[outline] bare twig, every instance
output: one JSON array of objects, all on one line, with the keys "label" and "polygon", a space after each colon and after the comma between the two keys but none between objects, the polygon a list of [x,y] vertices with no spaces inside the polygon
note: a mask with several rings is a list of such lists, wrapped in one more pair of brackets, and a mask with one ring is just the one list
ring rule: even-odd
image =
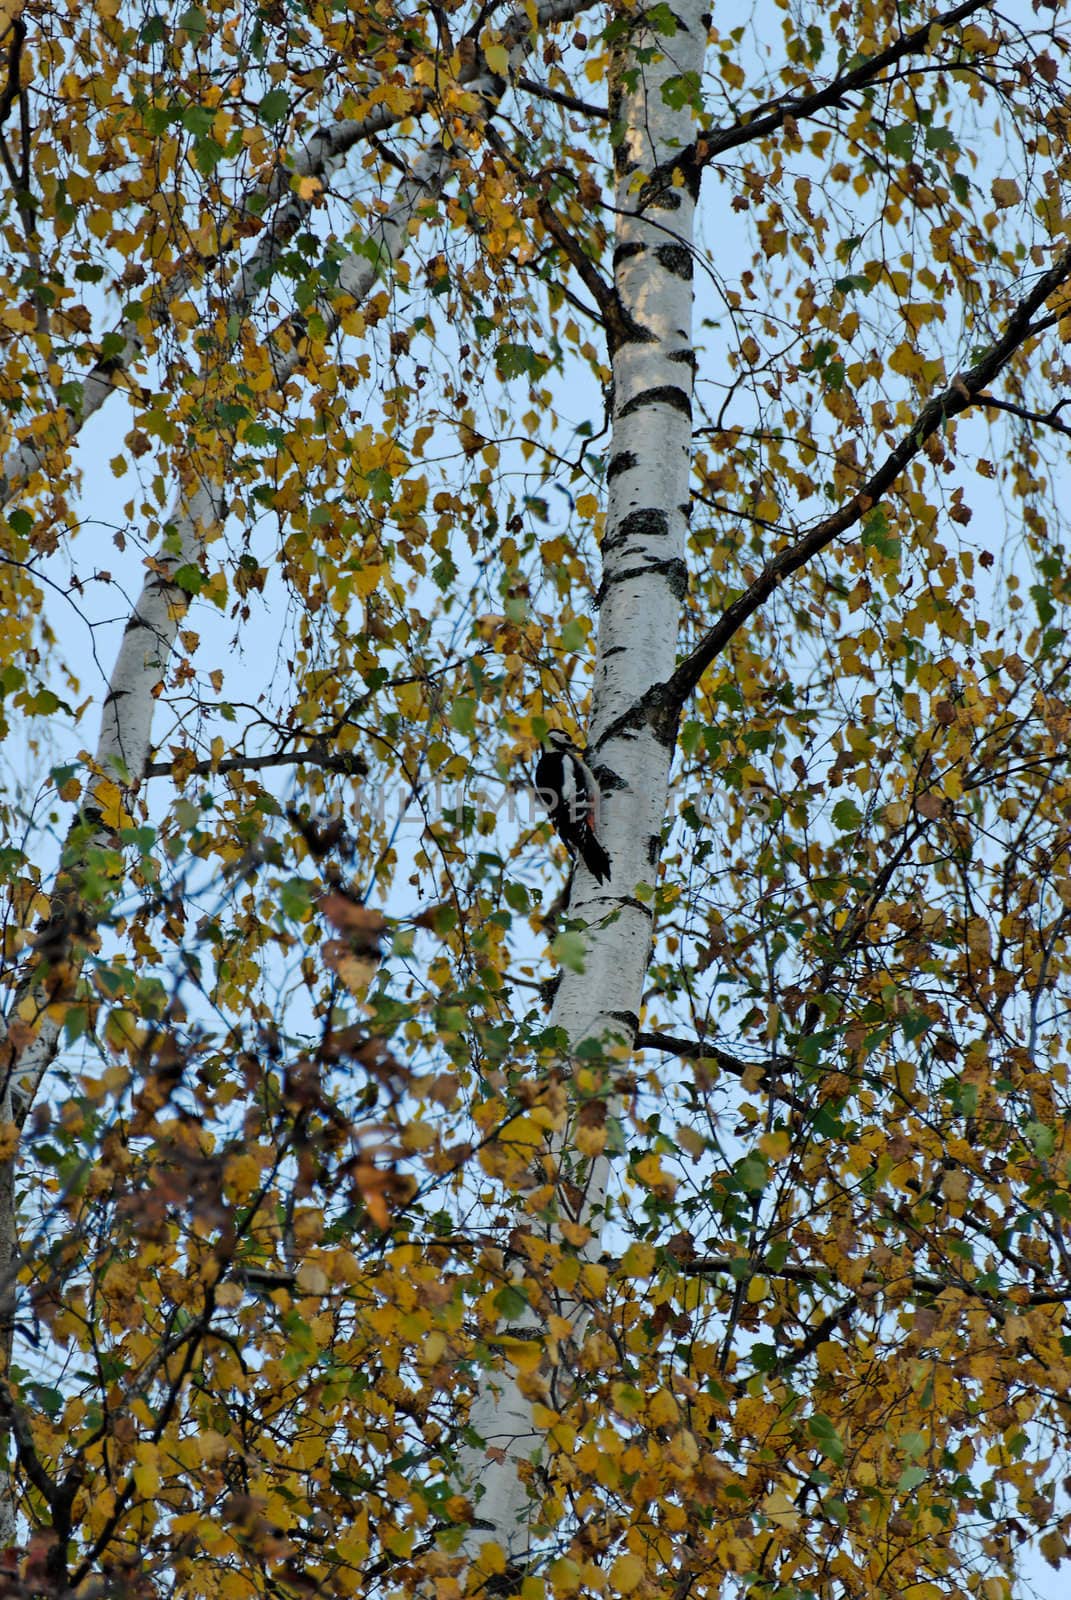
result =
[{"label": "bare twig", "polygon": [[1002,411],[1027,421],[1047,426],[1071,438],[1071,424],[1060,419],[1059,414],[1063,408],[1071,403],[1071,396],[1058,401],[1047,413],[1040,413],[987,394],[978,397],[978,404]]}]

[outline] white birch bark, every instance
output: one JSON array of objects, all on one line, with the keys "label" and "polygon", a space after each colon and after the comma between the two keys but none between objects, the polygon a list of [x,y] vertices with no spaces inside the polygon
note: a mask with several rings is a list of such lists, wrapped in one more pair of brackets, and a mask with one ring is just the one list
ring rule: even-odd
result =
[{"label": "white birch bark", "polygon": [[[204,483],[191,492],[180,491],[168,522],[172,534],[148,573],[128,623],[105,700],[95,764],[99,773],[125,784],[138,783],[150,756],[154,702],[189,598],[172,577],[184,565],[198,565],[206,538],[227,514],[223,488]],[[358,303],[368,294],[381,270],[403,252],[422,208],[439,196],[451,169],[451,155],[438,137],[421,152],[408,175],[400,183],[390,206],[366,234],[376,250],[349,253],[340,267],[339,282],[345,294]],[[45,1015],[34,1039],[8,1071],[0,1114],[23,1120],[57,1046],[61,1025]],[[537,10],[534,33],[527,9],[520,6],[509,18],[501,36],[509,44],[511,73],[519,69],[540,29],[573,16],[590,4],[590,0],[546,0]],[[330,172],[351,147],[379,125],[374,116],[368,124],[350,122],[315,136],[298,159],[297,168]],[[240,317],[246,315],[260,286],[257,281],[288,235],[275,230],[269,239],[260,239],[233,287],[228,311]],[[483,118],[493,116],[505,85],[475,57],[466,69],[466,81],[481,100]],[[279,387],[293,375],[302,355],[294,339],[273,351],[273,369]],[[326,299],[317,308],[329,339],[341,324],[342,308]],[[33,462],[20,461],[19,471],[33,471]],[[102,831],[91,843],[106,844],[108,835]],[[292,233],[301,217],[287,225]]]},{"label": "white birch bark", "polygon": [[[126,785],[137,784],[151,753],[153,709],[189,599],[173,577],[181,566],[199,564],[205,541],[227,513],[225,489],[217,482],[179,492],[169,523],[168,545],[152,565],[130,617],[108,686],[94,766],[98,775]],[[422,208],[439,195],[451,168],[451,156],[438,138],[425,149],[398,188],[393,203],[367,234],[377,250],[350,254],[341,266],[340,283],[345,293],[358,302],[367,295],[385,265],[402,254]],[[0,1098],[0,1120],[23,1123],[59,1043],[61,1025],[43,1008],[36,1034],[8,1069]],[[20,1253],[14,1199],[17,1154],[0,1164],[0,1383],[9,1364]],[[502,35],[510,50],[512,72],[521,65],[540,29],[583,11],[592,0],[545,0],[532,17],[525,6],[514,10]],[[261,240],[233,285],[232,302],[236,315],[247,312],[261,285],[259,279],[286,237],[277,227],[270,240]],[[327,171],[370,129],[351,124],[328,131],[314,149],[307,148],[300,161]],[[0,504],[6,503],[40,470],[40,457],[30,445],[17,447],[0,470]],[[493,116],[504,86],[477,58],[465,71],[473,91],[480,95],[483,115]],[[78,427],[105,401],[113,386],[111,375],[102,372],[87,383]],[[8,1483],[0,1483],[0,1548],[16,1542],[15,1503]],[[53,912],[65,919],[77,898],[77,863],[70,863],[69,885],[61,880],[53,897]],[[300,361],[300,347],[294,342],[272,354],[277,382],[283,384]],[[341,309],[327,302],[318,307],[329,337],[339,328]],[[126,346],[116,365],[129,363],[139,351],[134,332],[125,328]],[[110,835],[102,825],[89,842],[89,847],[108,843]],[[0,1458],[7,1430],[0,1421]],[[86,815],[93,816],[92,785]],[[29,996],[25,990],[16,998],[16,1007]],[[0,1038],[6,1037],[6,1026],[0,1018]]]},{"label": "white birch bark", "polygon": [[[226,513],[225,493],[219,485],[203,483],[191,493],[180,491],[167,523],[172,532],[166,545],[153,562],[127,624],[105,698],[95,762],[96,773],[124,785],[138,784],[151,753],[153,709],[189,598],[173,577],[182,566],[199,566],[206,537],[220,525]],[[449,170],[449,155],[438,141],[419,160],[412,176],[403,180],[391,206],[368,236],[376,243],[378,261],[391,260],[402,250],[419,207],[438,195]],[[9,1071],[3,1115],[21,1122],[32,1103],[43,1074],[55,1055],[62,1024],[45,1014],[34,1037]],[[378,267],[364,255],[349,256],[340,275],[344,291],[358,302],[370,291]],[[293,341],[273,360],[277,383],[285,383],[298,365],[301,350]],[[341,310],[327,303],[321,309],[329,337],[338,328]],[[90,844],[106,847],[110,835],[102,828]],[[62,903],[53,914],[65,918],[68,906]],[[238,294],[247,292],[245,278],[239,278]],[[93,801],[90,796],[85,814],[93,815]]]},{"label": "white birch bark", "polygon": [[[263,286],[264,276],[289,240],[308,217],[314,205],[290,190],[292,176],[318,176],[328,181],[353,146],[399,121],[399,114],[379,106],[367,118],[342,120],[316,130],[304,143],[291,164],[278,168],[268,180],[258,180],[234,205],[220,228],[220,235],[240,239],[236,226],[249,215],[262,216],[267,205],[276,207],[249,257],[241,264],[228,301],[228,314],[243,316]],[[135,321],[124,318],[113,332],[123,343],[115,354],[94,364],[85,374],[80,405],[68,409],[68,442],[72,442],[84,426],[117,389],[117,381],[143,352],[144,344]],[[30,438],[11,446],[0,468],[0,507],[9,503],[46,464],[48,450]],[[158,319],[166,316],[167,306],[187,294],[207,267],[203,261],[181,270],[168,285],[166,296],[152,311]]]},{"label": "white birch bark", "polygon": [[[685,573],[691,459],[693,169],[686,156],[696,132],[692,107],[672,105],[663,92],[666,83],[689,74],[697,95],[709,23],[700,0],[673,0],[678,29],[670,36],[644,32],[641,11],[615,74],[623,90],[610,115],[626,131],[616,154],[615,314],[609,331],[613,364],[613,410],[592,734],[588,755],[603,790],[598,830],[612,860],[612,881],[601,887],[580,867],[574,880],[569,912],[589,925],[585,972],[563,971],[551,1018],[575,1045],[591,1038],[632,1042],[653,938],[653,901],[646,888],[656,880],[677,719],[661,719],[659,690],[674,670]],[[469,1418],[484,1447],[463,1450],[459,1469],[476,1511],[464,1548],[471,1559],[488,1539],[522,1567],[535,1551],[530,1529],[534,1505],[518,1468],[538,1455],[543,1441],[524,1388],[510,1370],[486,1375]],[[590,1229],[585,1256],[598,1256],[609,1168],[605,1158],[587,1162],[571,1149],[568,1131],[555,1150],[560,1178],[568,1180],[574,1203],[559,1193],[559,1211]],[[530,1339],[545,1336],[537,1314],[512,1330]],[[560,1306],[581,1335],[582,1308]],[[657,48],[653,61],[632,54]]]},{"label": "white birch bark", "polygon": [[[344,118],[324,123],[309,135],[288,165],[278,167],[267,180],[257,180],[233,206],[220,226],[220,237],[239,239],[238,224],[251,215],[263,216],[266,205],[277,208],[249,257],[240,266],[229,299],[228,314],[244,315],[263,288],[266,274],[286,244],[309,217],[316,202],[303,199],[291,187],[292,177],[316,176],[328,183],[357,145],[421,113],[408,104],[396,108],[382,102],[361,119]],[[116,389],[118,381],[145,348],[135,322],[125,318],[114,331],[122,341],[121,350],[87,370],[79,406],[67,409],[69,437],[72,441]],[[46,464],[47,452],[31,438],[12,445],[0,466],[0,509],[8,505]],[[503,28],[501,41],[518,62],[531,48],[531,20],[526,6],[514,9]],[[595,0],[544,0],[534,15],[536,30],[572,17],[591,6]],[[167,287],[166,303],[154,309],[154,315],[165,315],[168,304],[185,296],[207,266],[203,261],[181,270]],[[493,82],[479,83],[488,74],[478,52],[463,63],[458,80],[479,92],[493,92]]]},{"label": "white birch bark", "polygon": [[[109,683],[95,758],[96,773],[124,785],[137,785],[151,752],[153,709],[189,599],[173,577],[182,566],[199,564],[205,540],[226,515],[225,492],[219,484],[203,483],[191,492],[180,491],[168,523],[171,530],[166,547],[154,561],[127,624]],[[401,183],[393,203],[371,232],[379,262],[393,259],[404,246],[419,208],[437,195],[449,171],[449,155],[438,140],[420,159],[413,174]],[[27,1002],[42,1013],[34,1037],[9,1067],[0,1102],[0,1120],[23,1123],[58,1046],[62,1027],[30,988],[17,998],[16,1007]],[[4,1380],[10,1357],[20,1255],[14,1193],[17,1156],[0,1163],[0,1382]],[[375,282],[378,267],[364,256],[352,255],[344,266],[343,289],[357,301],[364,297]],[[65,925],[77,902],[77,863],[62,871],[53,895],[52,920]],[[8,1481],[0,1482],[0,1548],[17,1542],[15,1503]],[[299,348],[294,343],[274,357],[277,380],[284,383],[299,363]],[[108,845],[110,833],[100,824],[88,843],[88,848]],[[321,308],[331,334],[337,328],[340,314],[332,305]],[[82,816],[94,817],[93,783]],[[236,293],[248,296],[250,282],[240,274]],[[0,1446],[6,1445],[6,1430],[0,1422]],[[23,463],[32,473],[34,462]]]}]

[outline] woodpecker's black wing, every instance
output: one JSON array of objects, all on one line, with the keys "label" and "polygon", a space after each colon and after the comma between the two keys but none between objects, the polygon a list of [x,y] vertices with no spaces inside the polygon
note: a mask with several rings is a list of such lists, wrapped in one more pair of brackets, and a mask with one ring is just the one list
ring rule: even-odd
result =
[{"label": "woodpecker's black wing", "polygon": [[580,854],[588,869],[600,884],[610,879],[610,857],[595,835],[593,826],[597,812],[599,790],[593,775],[576,752],[572,748],[557,747],[542,752],[536,766],[535,777],[537,796],[549,813],[551,822],[571,855]]},{"label": "woodpecker's black wing", "polygon": [[589,871],[599,884],[609,883],[611,874],[611,861],[609,855],[592,830],[589,825],[585,825],[578,840],[578,849]]}]

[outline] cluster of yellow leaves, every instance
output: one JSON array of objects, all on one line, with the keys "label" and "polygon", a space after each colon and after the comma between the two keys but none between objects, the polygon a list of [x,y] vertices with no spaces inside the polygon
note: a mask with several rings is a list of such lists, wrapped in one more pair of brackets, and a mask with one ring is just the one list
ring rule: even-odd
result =
[{"label": "cluster of yellow leaves", "polygon": [[[225,618],[259,673],[249,694],[229,656],[206,663],[194,610],[156,684],[169,802],[137,774],[60,766],[47,794],[88,805],[114,840],[94,851],[73,930],[86,968],[38,934],[50,912],[18,802],[5,800],[5,985],[35,973],[4,1048],[22,1048],[49,1019],[93,1043],[24,1144],[25,1304],[48,1343],[14,1373],[37,1459],[57,1484],[78,1461],[72,1553],[117,1583],[156,1572],[195,1597],[431,1588],[446,1599],[515,1574],[496,1539],[464,1573],[458,1543],[471,1514],[452,1472],[483,1371],[515,1371],[546,1443],[528,1476],[543,1563],[515,1581],[522,1600],[727,1590],[1005,1597],[1013,1548],[1028,1527],[1055,1561],[1071,1536],[1055,1496],[1070,1357],[1060,1322],[1068,1190],[1068,1054],[1058,1020],[1068,981],[1066,578],[1048,444],[1027,427],[1000,446],[951,421],[844,538],[779,590],[703,685],[681,735],[691,861],[668,849],[648,1005],[656,1022],[732,1033],[741,1059],[646,1077],[636,1099],[585,1064],[567,1092],[533,990],[552,925],[524,825],[500,825],[480,786],[509,795],[553,707],[582,718],[593,656],[605,466],[576,422],[565,352],[607,383],[604,341],[546,226],[548,204],[583,262],[611,274],[613,124],[583,105],[613,85],[611,39],[592,18],[543,34],[526,69],[546,77],[501,135],[471,83],[475,48],[505,78],[509,52],[476,8],[192,5],[176,12],[31,0],[20,72],[32,138],[3,130],[28,174],[34,227],[13,198],[1,219],[0,364],[5,448],[36,451],[20,506],[0,526],[0,678],[6,717],[32,729],[60,705],[37,675],[56,644],[34,563],[64,540],[77,565],[75,441],[85,384],[107,378],[125,415],[108,450],[126,502],[115,558],[143,540],[159,575],[180,495],[212,482],[228,513],[183,576],[184,593]],[[723,286],[738,345],[701,358],[688,629],[697,637],[807,521],[845,504],[1002,318],[1066,233],[1067,112],[1055,59],[969,21],[818,121],[799,107],[830,76],[833,47],[860,61],[900,44],[900,9],[879,5],[783,15],[783,59],[771,80],[735,19],[714,17],[704,128],[786,94],[796,108],[707,172],[711,202],[749,231],[755,258]],[[339,289],[338,264],[388,206],[395,170],[443,139],[451,179],[360,305]],[[616,1228],[595,1260],[591,1228],[563,1216],[552,1145],[566,1133],[579,1159],[608,1155]],[[348,177],[301,167],[316,131],[389,113],[389,137],[360,147]],[[1044,411],[1067,380],[1061,356],[1024,349],[995,398]],[[1025,556],[968,544],[971,520],[996,493],[1013,505]],[[994,175],[977,153],[995,118],[1032,147]],[[259,734],[297,795],[242,764]],[[420,898],[388,927],[372,904],[396,882]],[[31,1517],[48,1524],[47,1494],[22,1463],[16,1477]],[[279,259],[248,283],[242,265],[272,237]],[[284,643],[263,643],[276,591],[288,616]],[[112,580],[93,546],[74,585]],[[399,801],[419,817],[419,846],[398,839]]]}]

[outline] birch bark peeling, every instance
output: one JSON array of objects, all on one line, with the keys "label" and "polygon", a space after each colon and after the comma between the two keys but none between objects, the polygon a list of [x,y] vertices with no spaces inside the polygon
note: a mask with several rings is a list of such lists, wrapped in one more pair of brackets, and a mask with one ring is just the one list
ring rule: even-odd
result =
[{"label": "birch bark peeling", "polygon": [[[674,160],[691,149],[696,133],[692,100],[697,100],[709,20],[701,3],[675,5],[676,32],[654,34],[640,12],[616,59],[610,121],[625,131],[615,154],[617,228],[614,259],[614,304],[607,319],[613,365],[613,413],[592,734],[588,757],[601,781],[602,801],[599,831],[613,861],[612,881],[601,887],[579,866],[571,893],[570,913],[589,926],[585,971],[563,970],[552,1018],[575,1046],[592,1039],[632,1046],[652,941],[652,896],[658,865],[673,745],[647,712],[674,668],[683,595],[691,455],[692,339],[692,250],[697,178],[694,163]],[[472,1429],[484,1444],[461,1453],[461,1474],[473,1499],[476,1519],[463,1548],[475,1560],[485,1539],[499,1546],[514,1566],[531,1562],[538,1550],[537,1504],[525,1483],[528,1465],[540,1455],[544,1437],[534,1421],[531,1382],[523,1387],[509,1368],[486,1375],[471,1412]],[[588,1231],[582,1257],[599,1255],[609,1168],[604,1157],[589,1161],[573,1148],[569,1127],[551,1152],[559,1173],[558,1217]],[[529,1339],[548,1337],[535,1310],[514,1331]],[[576,1340],[582,1335],[583,1311],[560,1303],[554,1310],[570,1316]]]}]

